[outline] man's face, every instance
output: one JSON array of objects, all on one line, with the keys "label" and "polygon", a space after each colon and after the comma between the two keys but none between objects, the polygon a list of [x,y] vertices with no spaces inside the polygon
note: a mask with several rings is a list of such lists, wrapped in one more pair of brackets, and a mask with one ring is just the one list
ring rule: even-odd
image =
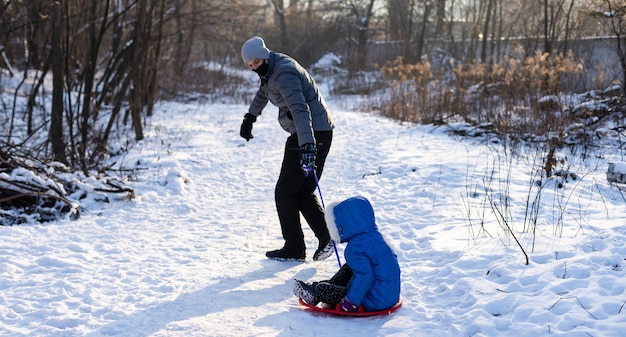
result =
[{"label": "man's face", "polygon": [[262,64],[263,60],[264,59],[253,59],[246,62],[246,63],[251,70],[255,70]]}]

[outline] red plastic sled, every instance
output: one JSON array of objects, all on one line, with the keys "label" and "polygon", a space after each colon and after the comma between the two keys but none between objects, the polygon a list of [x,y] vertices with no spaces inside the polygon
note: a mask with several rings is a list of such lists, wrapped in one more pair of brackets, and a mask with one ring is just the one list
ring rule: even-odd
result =
[{"label": "red plastic sled", "polygon": [[299,299],[299,304],[302,309],[307,310],[314,312],[318,312],[335,315],[342,316],[350,316],[363,317],[381,315],[388,315],[394,312],[401,307],[403,301],[401,297],[398,302],[393,306],[387,309],[378,311],[365,311],[361,305],[356,312],[348,312],[341,310],[338,303],[334,308],[327,308],[319,306],[315,306],[308,304],[301,299]]}]

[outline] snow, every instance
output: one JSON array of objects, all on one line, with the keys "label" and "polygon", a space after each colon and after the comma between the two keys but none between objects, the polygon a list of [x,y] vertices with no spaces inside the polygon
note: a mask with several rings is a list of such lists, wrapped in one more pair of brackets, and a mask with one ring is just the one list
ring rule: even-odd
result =
[{"label": "snow", "polygon": [[626,163],[612,163],[614,168],[614,172],[617,173],[624,175],[626,175]]},{"label": "snow", "polygon": [[[161,102],[154,115],[146,120],[145,139],[116,159],[118,167],[137,170],[128,177],[137,197],[130,201],[116,200],[112,205],[90,204],[78,220],[0,227],[0,336],[15,336],[363,336],[621,336],[626,329],[624,266],[626,255],[626,202],[620,191],[606,181],[606,163],[622,161],[616,148],[604,149],[593,164],[570,161],[569,170],[577,174],[560,188],[556,179],[537,184],[540,156],[513,157],[500,143],[450,136],[446,127],[403,125],[371,113],[349,110],[347,101],[329,100],[337,128],[320,187],[325,204],[361,194],[373,203],[379,228],[396,250],[402,272],[403,307],[392,315],[367,318],[346,318],[315,315],[300,309],[292,292],[293,279],[316,280],[330,277],[338,268],[335,257],[317,263],[310,259],[317,244],[311,231],[304,224],[308,261],[302,264],[266,260],[264,252],[283,245],[272,196],[286,136],[275,120],[275,108],[268,106],[253,128],[254,139],[247,143],[238,136],[240,121],[248,108],[244,105]],[[528,266],[516,238],[530,258]],[[338,245],[341,257],[345,246]]]}]

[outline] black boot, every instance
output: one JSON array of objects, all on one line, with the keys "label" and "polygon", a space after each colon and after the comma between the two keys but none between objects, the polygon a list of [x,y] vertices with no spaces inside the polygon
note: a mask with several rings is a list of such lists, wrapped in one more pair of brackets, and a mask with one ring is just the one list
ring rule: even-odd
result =
[{"label": "black boot", "polygon": [[293,291],[294,295],[302,300],[308,304],[313,305],[318,305],[319,301],[316,296],[313,286],[306,283],[300,280],[296,279],[294,284]]},{"label": "black boot", "polygon": [[300,262],[305,262],[306,255],[304,250],[292,251],[294,250],[289,250],[283,247],[283,248],[276,250],[266,252],[266,256],[270,259],[281,261]]},{"label": "black boot", "polygon": [[319,261],[324,260],[332,255],[333,249],[334,249],[334,245],[330,238],[330,236],[325,237],[327,238],[321,239],[320,239],[318,247],[316,251],[313,256],[313,260],[315,261]]}]

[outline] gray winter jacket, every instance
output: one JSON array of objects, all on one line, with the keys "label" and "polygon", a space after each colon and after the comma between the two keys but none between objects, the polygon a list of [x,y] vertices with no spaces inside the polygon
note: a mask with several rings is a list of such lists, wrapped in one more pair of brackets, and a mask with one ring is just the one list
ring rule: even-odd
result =
[{"label": "gray winter jacket", "polygon": [[270,51],[268,73],[261,78],[261,87],[257,92],[251,104],[248,113],[258,117],[269,101],[279,108],[278,120],[283,129],[291,134],[297,134],[299,145],[315,142],[313,131],[331,131],[334,127],[334,123],[324,100],[315,82],[308,72],[297,62],[287,55]]}]

